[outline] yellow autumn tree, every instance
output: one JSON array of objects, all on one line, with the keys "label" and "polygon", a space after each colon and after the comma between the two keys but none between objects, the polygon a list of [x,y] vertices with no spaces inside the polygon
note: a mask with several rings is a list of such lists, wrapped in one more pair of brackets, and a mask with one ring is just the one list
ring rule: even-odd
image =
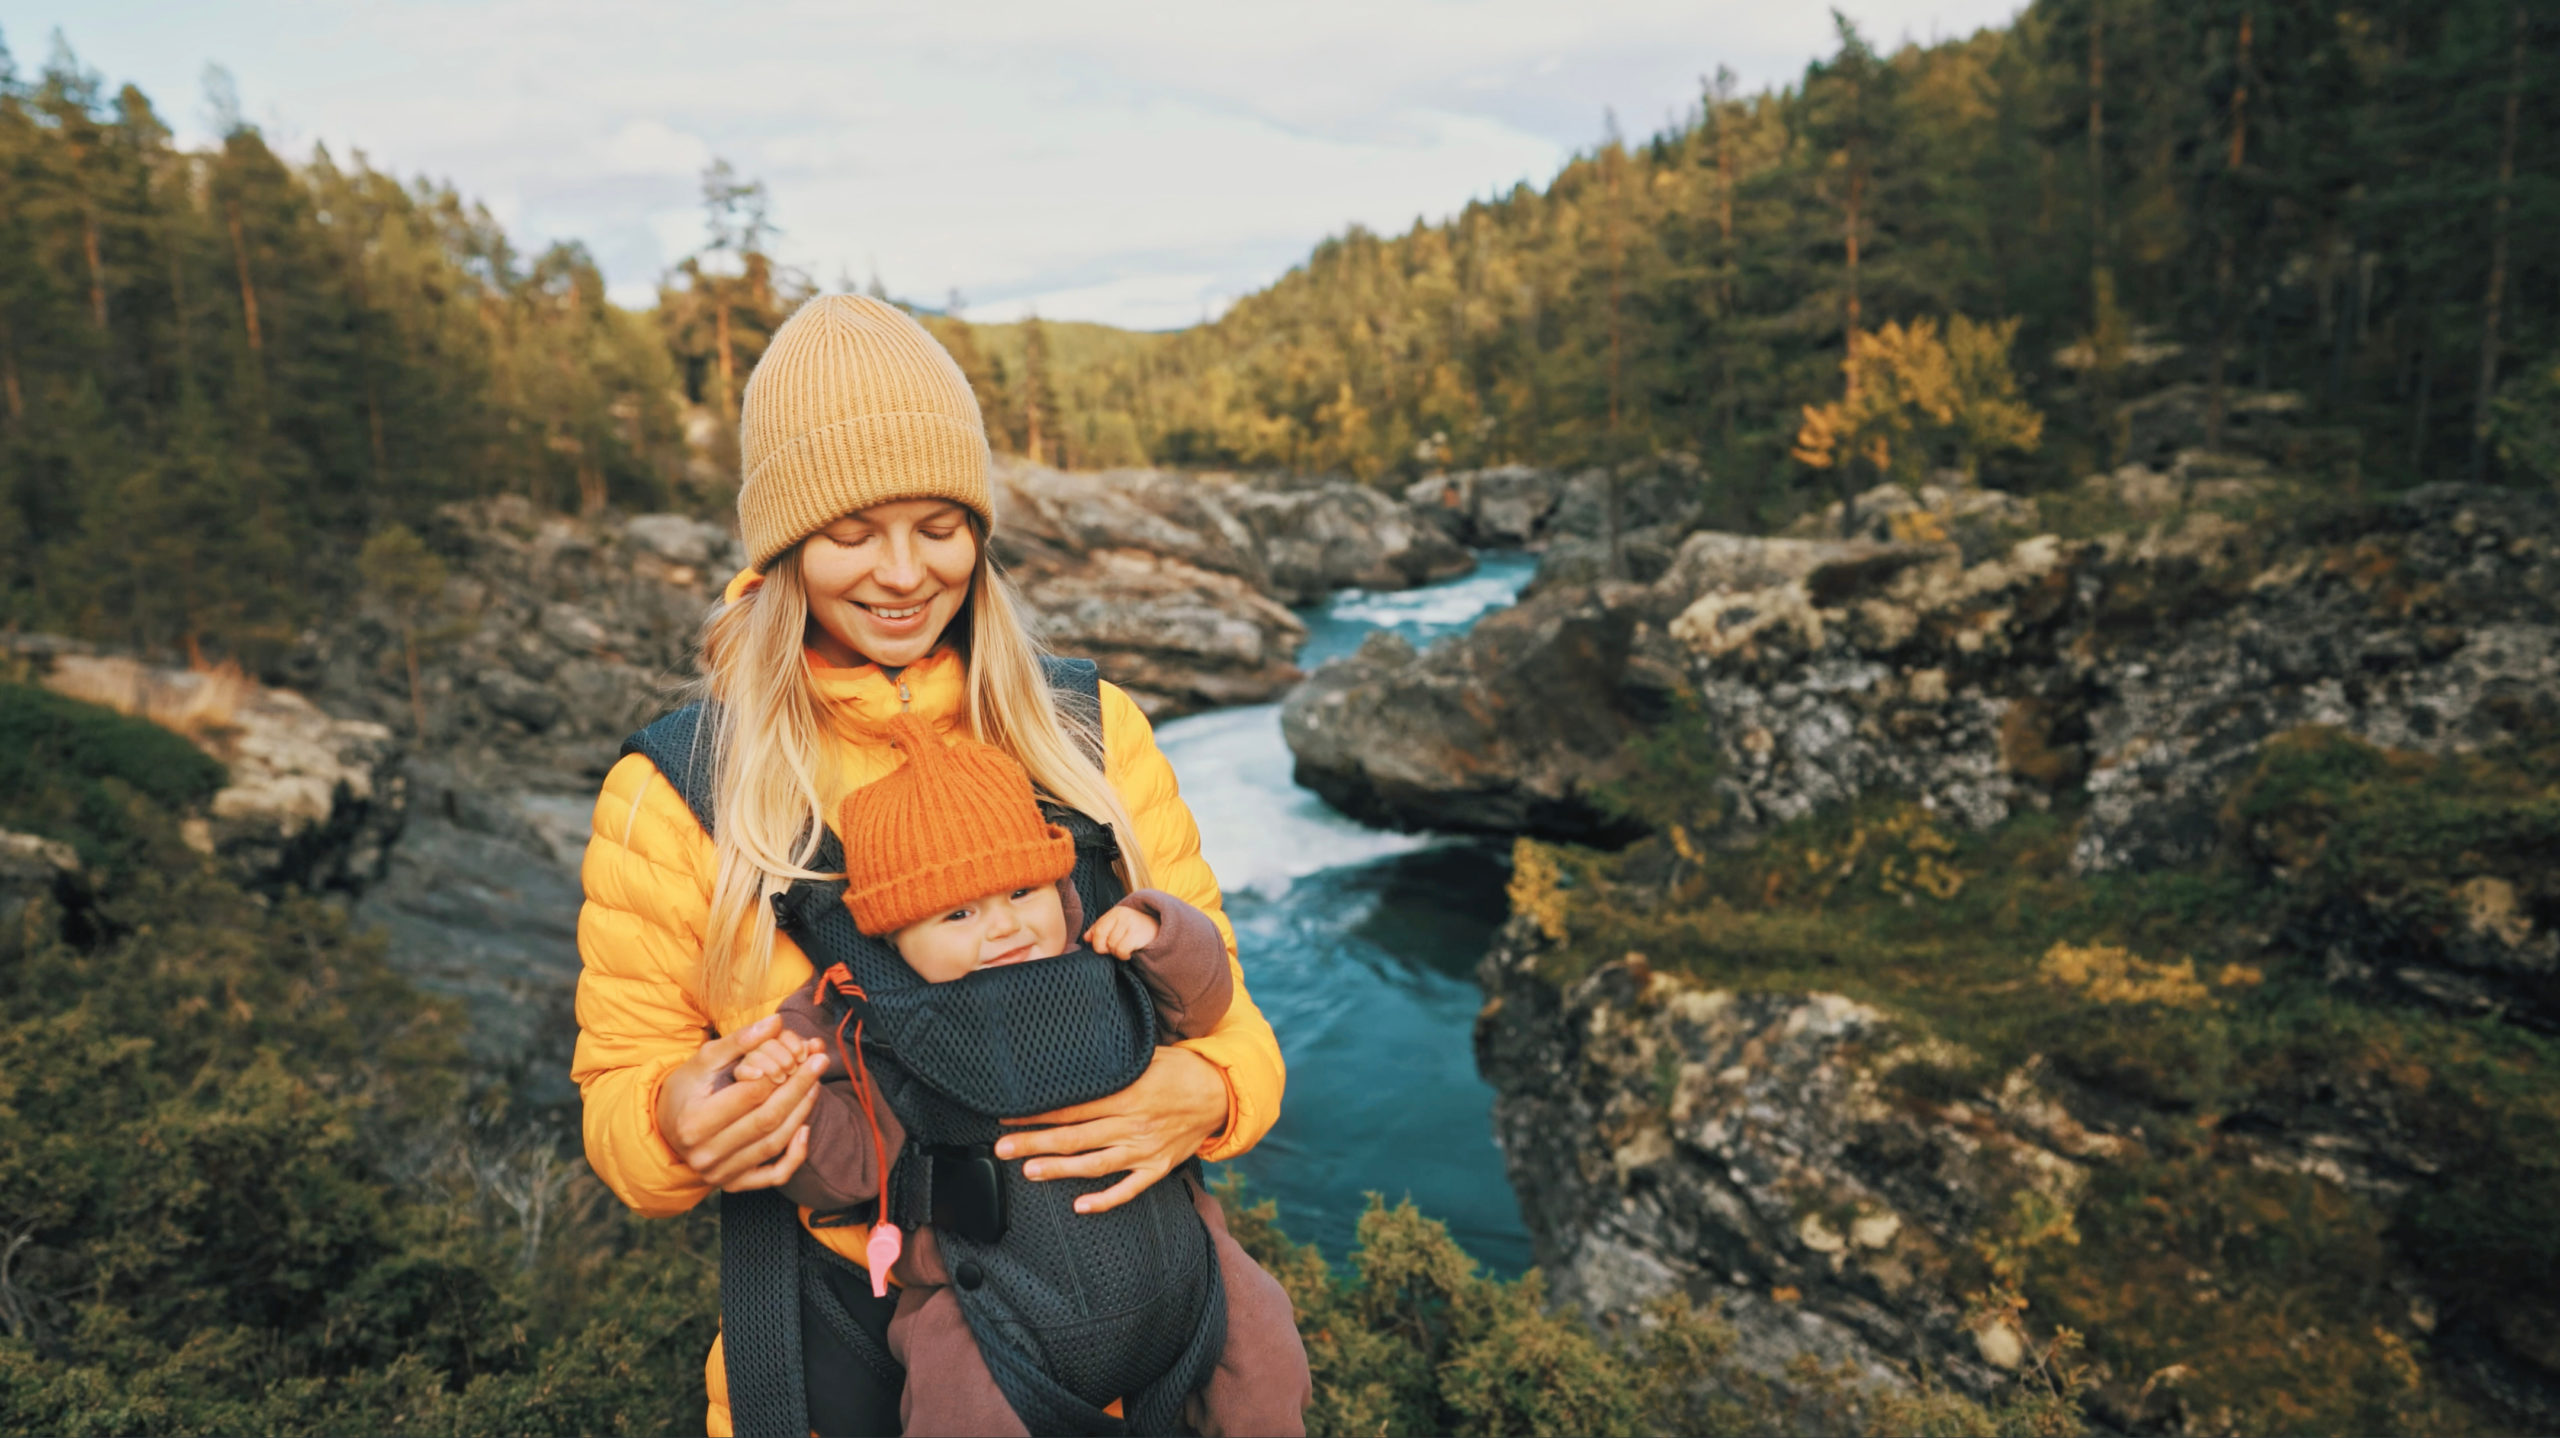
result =
[{"label": "yellow autumn tree", "polygon": [[1842,367],[1847,381],[1843,398],[1821,406],[1806,405],[1793,453],[1798,461],[1816,469],[1842,470],[1844,481],[1859,478],[1858,469],[1914,487],[1935,470],[1949,467],[1975,478],[1985,457],[2005,451],[2032,452],[2040,442],[2044,417],[2022,399],[2008,359],[2019,321],[1981,323],[1958,314],[1944,328],[1926,318],[1859,333]]}]

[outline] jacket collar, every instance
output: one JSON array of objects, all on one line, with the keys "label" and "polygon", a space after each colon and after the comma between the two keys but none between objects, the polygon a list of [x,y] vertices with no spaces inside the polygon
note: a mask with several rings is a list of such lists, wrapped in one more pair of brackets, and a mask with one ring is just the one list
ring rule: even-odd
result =
[{"label": "jacket collar", "polygon": [[966,670],[960,657],[947,643],[892,678],[875,664],[836,668],[814,650],[805,651],[815,689],[826,705],[829,719],[842,729],[864,738],[885,737],[889,722],[902,711],[912,713],[939,732],[949,732],[959,725],[966,698]]},{"label": "jacket collar", "polygon": [[[966,665],[946,642],[893,679],[874,663],[845,668],[831,664],[813,649],[805,651],[815,688],[827,706],[829,719],[847,733],[860,738],[884,738],[889,721],[902,711],[914,713],[937,731],[948,733],[958,726],[966,697]],[[724,601],[733,603],[762,585],[764,576],[752,569],[740,571],[724,589]]]}]

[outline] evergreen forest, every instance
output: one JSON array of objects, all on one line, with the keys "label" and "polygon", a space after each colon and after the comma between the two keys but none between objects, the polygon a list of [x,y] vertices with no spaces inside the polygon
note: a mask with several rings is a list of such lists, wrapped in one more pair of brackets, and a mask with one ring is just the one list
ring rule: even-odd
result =
[{"label": "evergreen forest", "polygon": [[[2007,28],[1887,53],[1841,16],[1835,50],[1787,88],[1747,95],[1720,73],[1687,119],[1642,140],[1610,135],[1555,176],[1393,237],[1348,231],[1213,323],[1160,335],[1039,321],[980,326],[918,304],[974,379],[997,447],[1064,467],[1169,465],[1340,472],[1375,481],[1508,461],[1561,466],[1679,449],[1704,458],[1726,524],[1765,525],[1840,491],[1951,466],[2011,489],[2060,486],[2115,459],[2118,396],[2166,368],[2202,384],[2211,424],[2244,392],[2283,392],[2308,407],[2321,471],[2347,487],[2470,477],[2547,485],[2560,466],[2560,156],[2560,50],[2548,17],[2506,0],[2306,6],[2259,0],[2038,0]],[[183,151],[149,96],[108,86],[61,43],[40,68],[0,62],[0,619],[151,648],[259,655],[350,586],[361,540],[455,499],[511,491],[557,509],[723,507],[734,476],[734,407],[764,339],[812,285],[774,257],[763,187],[717,164],[704,178],[704,245],[665,276],[652,313],[613,306],[593,261],[572,243],[525,255],[468,196],[327,152],[279,156],[213,78],[220,145]],[[1879,460],[1873,436],[1808,444],[1808,411],[1927,381],[1894,347],[1916,325],[1977,338],[1957,404],[2025,404],[2038,424],[1986,445],[1938,425]],[[1917,363],[1967,370],[1950,343]]]}]

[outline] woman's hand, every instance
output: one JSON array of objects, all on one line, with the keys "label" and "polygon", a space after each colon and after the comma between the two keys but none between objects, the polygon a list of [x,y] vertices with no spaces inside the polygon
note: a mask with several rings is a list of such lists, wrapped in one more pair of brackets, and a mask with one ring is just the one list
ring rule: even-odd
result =
[{"label": "woman's hand", "polygon": [[818,1080],[828,1061],[822,1053],[809,1053],[785,1071],[778,1068],[746,1082],[729,1082],[732,1065],[773,1041],[790,1042],[777,1016],[768,1016],[738,1031],[703,1044],[694,1057],[670,1071],[661,1085],[655,1117],[662,1138],[703,1181],[729,1193],[776,1187],[794,1175],[806,1155],[806,1120],[816,1100]]},{"label": "woman's hand", "polygon": [[1193,1156],[1227,1122],[1228,1096],[1225,1078],[1215,1066],[1186,1048],[1158,1047],[1147,1071],[1126,1089],[1100,1099],[1007,1123],[1054,1125],[1004,1136],[995,1147],[1001,1159],[1051,1154],[1025,1164],[1024,1176],[1036,1180],[1127,1174],[1112,1188],[1076,1199],[1078,1213],[1099,1213],[1124,1204]]}]

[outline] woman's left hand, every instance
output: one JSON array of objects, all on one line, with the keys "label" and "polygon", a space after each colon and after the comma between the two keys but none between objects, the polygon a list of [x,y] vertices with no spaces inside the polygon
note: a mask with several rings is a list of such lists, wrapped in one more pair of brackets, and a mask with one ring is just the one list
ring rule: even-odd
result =
[{"label": "woman's left hand", "polygon": [[1225,1078],[1215,1066],[1187,1049],[1159,1046],[1147,1071],[1128,1087],[1104,1098],[1008,1122],[1052,1126],[1007,1135],[996,1144],[997,1157],[1011,1159],[1043,1155],[1024,1165],[1025,1177],[1039,1181],[1126,1173],[1112,1188],[1075,1200],[1078,1213],[1099,1213],[1126,1203],[1195,1155],[1226,1123],[1229,1102]]}]

